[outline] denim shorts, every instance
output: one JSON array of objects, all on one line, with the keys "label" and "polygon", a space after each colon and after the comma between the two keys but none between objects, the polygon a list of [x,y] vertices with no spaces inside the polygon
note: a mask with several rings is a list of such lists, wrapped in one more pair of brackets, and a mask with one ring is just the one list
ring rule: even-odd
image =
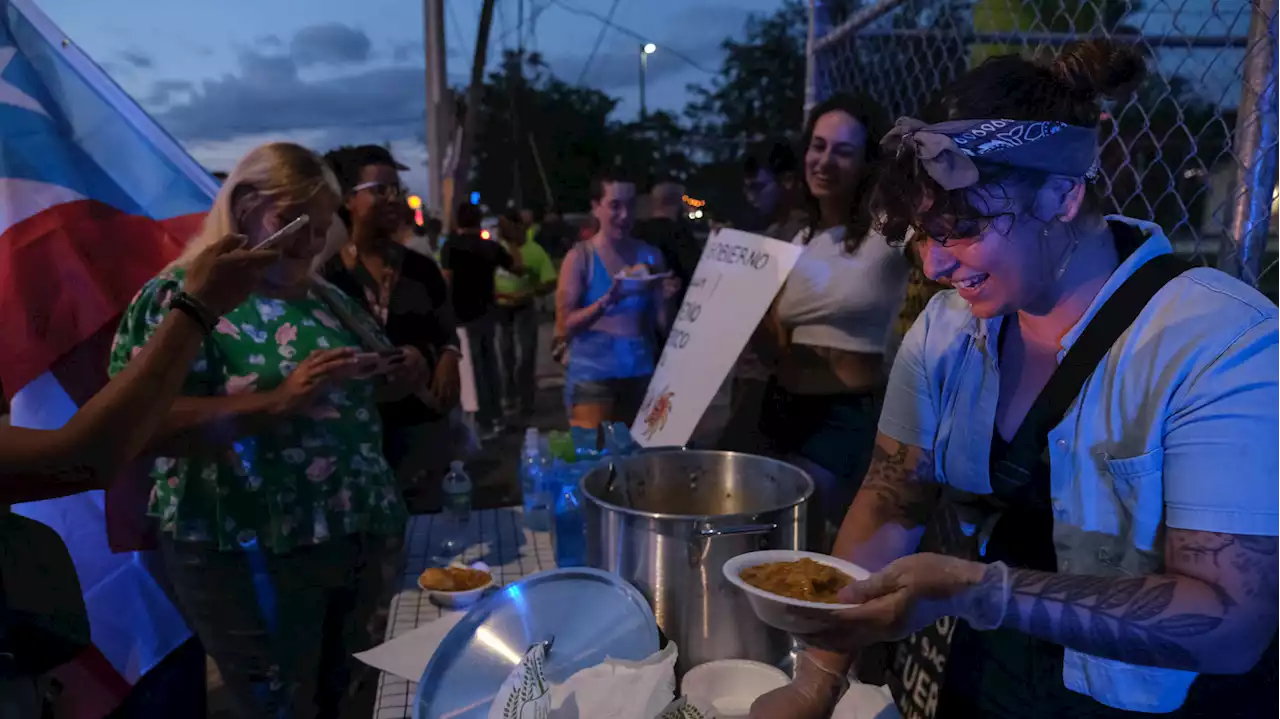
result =
[{"label": "denim shorts", "polygon": [[586,404],[608,404],[613,407],[615,416],[638,412],[651,379],[651,374],[638,377],[602,379],[592,380],[579,380],[566,383],[564,396],[567,411],[572,412],[572,406]]},{"label": "denim shorts", "polygon": [[836,478],[837,485],[833,487],[818,487],[832,507],[833,516],[840,518],[851,503],[867,471],[874,446],[880,403],[878,395],[870,393],[823,395],[792,394],[775,385],[770,388],[761,422],[762,430],[779,456],[799,455],[827,470]]}]

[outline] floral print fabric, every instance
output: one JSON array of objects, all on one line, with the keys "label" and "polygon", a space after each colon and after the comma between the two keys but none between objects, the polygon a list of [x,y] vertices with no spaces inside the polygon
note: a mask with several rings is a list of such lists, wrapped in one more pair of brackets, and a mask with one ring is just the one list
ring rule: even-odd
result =
[{"label": "floral print fabric", "polygon": [[[373,382],[353,380],[328,390],[304,413],[281,420],[277,427],[255,436],[238,438],[234,445],[200,457],[157,457],[151,475],[155,482],[148,511],[179,541],[214,541],[220,549],[233,549],[259,541],[263,547],[281,553],[300,545],[321,544],[332,537],[361,532],[400,533],[407,516],[392,473],[382,453],[382,428],[374,400]],[[206,340],[184,386],[184,396],[225,396],[274,390],[311,351],[359,345],[358,339],[345,329],[314,290],[303,299],[288,301],[254,295],[220,320],[212,336]],[[111,352],[109,371],[114,376],[140,351],[168,311],[168,299],[182,287],[183,271],[173,269],[148,282],[125,312]],[[350,302],[351,314],[365,318],[363,311]],[[344,303],[351,301],[336,289],[330,293]],[[370,330],[379,332],[368,317]]]}]

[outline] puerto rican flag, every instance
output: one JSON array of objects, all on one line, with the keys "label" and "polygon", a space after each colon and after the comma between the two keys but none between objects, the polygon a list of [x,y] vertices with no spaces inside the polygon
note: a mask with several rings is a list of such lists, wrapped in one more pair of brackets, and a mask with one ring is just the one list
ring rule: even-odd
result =
[{"label": "puerto rican flag", "polygon": [[[216,181],[28,0],[0,0],[0,383],[10,401],[13,425],[40,428],[59,428],[106,380],[106,356],[119,315],[140,287],[175,257],[197,227],[217,190]],[[15,511],[46,523],[59,532],[75,560],[89,613],[95,649],[71,670],[78,686],[72,693],[102,698],[95,706],[78,708],[76,717],[105,716],[131,684],[191,635],[144,565],[149,557],[137,552],[112,553],[107,535],[106,506],[115,506],[119,493],[113,488],[110,503],[101,491],[13,507]],[[89,692],[90,678],[106,693]]]}]

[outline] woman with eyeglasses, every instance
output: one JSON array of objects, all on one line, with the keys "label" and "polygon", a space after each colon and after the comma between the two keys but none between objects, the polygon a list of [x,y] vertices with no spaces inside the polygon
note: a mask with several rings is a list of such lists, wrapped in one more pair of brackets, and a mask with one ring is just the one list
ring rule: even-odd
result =
[{"label": "woman with eyeglasses", "polygon": [[764,325],[770,344],[760,348],[763,359],[774,357],[773,384],[763,415],[762,430],[774,451],[808,471],[817,483],[810,521],[809,547],[817,551],[827,550],[870,460],[879,403],[888,370],[884,363],[893,323],[903,300],[909,267],[900,248],[891,247],[873,227],[866,201],[881,168],[877,137],[889,123],[885,110],[868,98],[839,95],[813,109],[803,137],[803,179],[809,223],[792,241],[805,247]]},{"label": "woman with eyeglasses", "polygon": [[[843,685],[850,655],[875,642],[900,639],[950,616],[961,620],[929,650],[946,675],[916,664],[912,682],[931,698],[935,717],[1132,717],[1150,713],[1191,717],[1266,717],[1276,713],[1277,535],[1278,329],[1277,308],[1260,293],[1223,273],[1176,260],[1162,228],[1141,220],[1104,213],[1108,203],[1089,187],[1099,160],[1100,97],[1123,97],[1142,80],[1146,61],[1133,47],[1095,40],[1069,47],[1049,63],[1012,56],[994,57],[952,83],[934,114],[901,120],[882,140],[889,161],[872,198],[887,237],[901,240],[912,227],[923,237],[925,274],[955,288],[937,294],[907,335],[893,367],[871,467],[841,530],[835,553],[876,573],[845,588],[838,599],[860,606],[835,612],[828,629],[808,637],[795,682],[756,701],[755,719],[827,717]],[[930,552],[917,552],[927,522],[935,534]]]},{"label": "woman with eyeglasses", "polygon": [[444,277],[435,260],[410,250],[398,241],[398,234],[412,219],[398,172],[403,168],[384,147],[369,145],[335,149],[325,156],[343,188],[343,204],[338,214],[347,226],[350,239],[321,269],[322,276],[360,304],[397,346],[413,346],[427,358],[431,371],[428,401],[414,395],[380,406],[384,430],[384,449],[411,504],[428,495],[443,476],[453,456],[450,416],[460,396],[460,347]]},{"label": "woman with eyeglasses", "polygon": [[111,356],[110,372],[119,374],[155,333],[187,284],[191,261],[211,242],[230,233],[244,234],[251,248],[305,214],[311,222],[279,240],[280,260],[264,275],[249,298],[221,316],[205,318],[211,333],[190,367],[183,392],[157,434],[150,513],[159,520],[162,553],[183,615],[218,666],[237,717],[312,716],[340,711],[353,667],[350,654],[371,644],[365,627],[391,586],[407,513],[384,455],[377,401],[397,398],[422,381],[423,359],[410,347],[391,366],[358,362],[359,336],[342,318],[358,324],[361,333],[380,334],[380,327],[340,290],[311,279],[311,264],[323,245],[342,193],[323,159],[291,143],[270,143],[251,150],[229,174],[201,230],[177,261],[144,287],[124,314]]}]

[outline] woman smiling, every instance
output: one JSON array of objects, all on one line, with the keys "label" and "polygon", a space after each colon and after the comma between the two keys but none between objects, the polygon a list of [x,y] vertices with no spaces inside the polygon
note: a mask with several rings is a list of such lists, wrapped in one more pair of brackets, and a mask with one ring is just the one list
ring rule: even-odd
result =
[{"label": "woman smiling", "polygon": [[816,484],[810,548],[827,550],[870,459],[879,404],[887,372],[884,362],[893,322],[902,303],[909,269],[901,249],[890,246],[874,228],[867,202],[879,171],[880,151],[876,139],[889,125],[883,109],[866,98],[835,96],[814,109],[805,132],[804,180],[810,223],[792,241],[805,247],[779,296],[762,337],[771,337],[774,347],[761,347],[763,357],[777,356],[774,385],[762,429],[775,450],[811,473]]},{"label": "woman smiling", "polygon": [[[851,653],[878,641],[899,639],[948,616],[958,617],[934,717],[1126,717],[1153,712],[1192,717],[1269,716],[1276,712],[1277,544],[1277,309],[1257,291],[1222,273],[1177,261],[1161,227],[1136,219],[1106,214],[1089,184],[1098,162],[1100,97],[1123,95],[1143,77],[1145,60],[1130,47],[1090,40],[1049,63],[1008,56],[990,59],[952,84],[934,115],[901,119],[882,141],[891,161],[874,195],[888,237],[901,240],[912,228],[922,237],[925,273],[956,288],[939,293],[908,332],[893,367],[871,468],[842,526],[835,553],[878,573],[841,591],[841,600],[860,606],[840,611],[828,631],[812,636],[795,683],[756,702],[752,717],[826,717]],[[927,521],[947,529],[937,552],[916,552]]]},{"label": "woman smiling", "polygon": [[[359,339],[335,317],[328,302],[338,302],[372,334],[381,330],[354,302],[332,287],[312,284],[310,269],[336,211],[340,195],[333,174],[319,157],[298,145],[274,143],[251,150],[231,172],[201,230],[175,264],[145,286],[125,313],[112,354],[110,372],[119,373],[157,328],[185,285],[188,264],[207,243],[229,234],[244,234],[251,248],[304,214],[310,222],[279,240],[280,261],[268,271],[248,299],[219,318],[208,318],[211,333],[192,366],[183,392],[159,432],[150,513],[159,519],[163,554],[184,616],[218,665],[238,717],[274,717],[291,711],[302,717],[335,708],[346,688],[344,660],[369,642],[363,631],[387,584],[386,570],[401,538],[406,514],[391,470],[383,456],[376,397],[403,394],[418,378],[423,359],[410,349],[388,384],[364,376],[355,360]],[[321,666],[321,655],[335,659],[335,666]]]}]

